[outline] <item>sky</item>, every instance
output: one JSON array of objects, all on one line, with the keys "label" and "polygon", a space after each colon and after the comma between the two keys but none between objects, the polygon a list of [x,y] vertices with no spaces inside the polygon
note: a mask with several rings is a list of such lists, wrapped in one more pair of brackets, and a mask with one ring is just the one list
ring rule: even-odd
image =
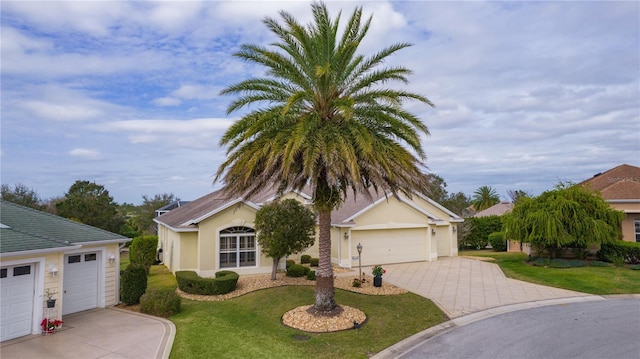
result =
[{"label": "sky", "polygon": [[[91,181],[104,186],[117,203],[141,204],[143,195],[170,193],[183,200],[193,200],[223,186],[213,182],[217,169],[226,156],[226,149],[218,145],[223,132],[248,110],[226,113],[233,97],[220,95],[221,90],[242,80],[263,75],[264,69],[232,57],[242,44],[270,45],[275,39],[262,22],[265,17],[280,18],[279,11],[285,10],[306,24],[312,20],[308,1],[186,1],[182,2],[76,1],[1,1],[1,183],[11,185],[22,184],[36,191],[42,200],[62,196],[77,179]],[[508,190],[523,190],[536,196],[561,181],[579,182],[623,163],[640,166],[640,2],[556,1],[537,2],[425,1],[327,1],[331,14],[347,19],[356,6],[362,6],[365,16],[373,16],[371,27],[358,52],[366,56],[394,43],[408,42],[414,45],[393,55],[384,66],[402,65],[412,70],[409,84],[387,84],[421,94],[436,104],[434,109],[422,103],[405,103],[405,108],[419,117],[428,127],[431,135],[423,139],[427,170],[445,179],[449,193],[461,191],[469,195],[483,185],[494,187],[502,199],[508,199]]]}]

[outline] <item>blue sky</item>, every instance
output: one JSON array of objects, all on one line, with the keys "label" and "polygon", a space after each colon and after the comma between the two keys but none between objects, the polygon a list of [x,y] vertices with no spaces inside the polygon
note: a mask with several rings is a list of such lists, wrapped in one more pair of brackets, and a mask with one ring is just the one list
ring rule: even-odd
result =
[{"label": "blue sky", "polygon": [[[10,185],[20,183],[34,189],[44,199],[63,195],[76,180],[89,180],[105,186],[117,202],[141,203],[143,195],[172,193],[184,200],[199,198],[222,185],[213,181],[216,170],[225,157],[225,149],[217,145],[222,134],[242,113],[225,114],[232,97],[219,96],[220,90],[243,79],[262,74],[263,69],[241,62],[231,56],[244,43],[269,44],[273,39],[261,22],[265,16],[278,17],[278,10],[286,10],[306,24],[311,18],[308,1],[191,1],[187,2],[1,1],[1,182]],[[366,15],[373,15],[372,27],[360,50],[366,55],[393,43],[409,42],[415,45],[391,58],[388,65],[401,64],[413,70],[407,89],[427,96],[437,107],[410,102],[406,107],[421,118],[432,134],[424,140],[428,169],[446,179],[448,192],[462,191],[469,194],[482,185],[493,186],[505,200],[509,189],[521,189],[537,195],[562,180],[581,181],[623,163],[640,166],[640,2],[487,2],[375,1],[363,2],[329,1],[327,5],[334,15],[342,8],[344,19],[357,6],[362,6]]]}]

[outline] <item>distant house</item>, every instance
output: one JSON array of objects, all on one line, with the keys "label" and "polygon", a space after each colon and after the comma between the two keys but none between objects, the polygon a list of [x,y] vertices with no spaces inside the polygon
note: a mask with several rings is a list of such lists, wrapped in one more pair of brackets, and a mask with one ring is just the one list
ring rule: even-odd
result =
[{"label": "distant house", "polygon": [[[457,223],[461,223],[463,219],[427,197],[417,193],[410,198],[401,195],[385,197],[384,193],[374,194],[372,200],[360,194],[356,199],[349,196],[340,208],[332,212],[331,240],[332,244],[332,263],[345,267],[358,266],[357,244],[362,244],[362,265],[368,265],[435,260],[440,256],[457,256]],[[204,276],[210,276],[222,269],[231,269],[241,274],[271,273],[272,260],[263,255],[257,242],[254,222],[256,212],[264,204],[280,198],[293,198],[310,207],[311,196],[308,190],[287,192],[278,197],[275,191],[264,191],[247,198],[227,195],[223,190],[219,190],[170,211],[154,219],[158,225],[159,244],[163,252],[164,263],[173,272],[180,270],[193,270]],[[318,258],[317,243],[304,253]]]},{"label": "distant house", "polygon": [[168,212],[172,210],[183,206],[189,203],[191,201],[175,201],[155,210],[155,217],[157,217]]},{"label": "distant house", "polygon": [[626,164],[622,164],[605,172],[596,174],[591,178],[578,184],[588,188],[601,194],[602,198],[606,200],[612,208],[622,211],[626,213],[626,217],[621,225],[623,240],[633,242],[640,242],[640,167],[638,167]]},{"label": "distant house", "polygon": [[[503,201],[493,206],[486,209],[475,214],[473,217],[477,217],[500,216],[510,212],[513,208],[513,203],[507,201]],[[511,240],[507,240],[507,252],[524,252],[530,255],[531,251],[531,247],[529,243],[523,243],[519,241]]]},{"label": "distant house", "polygon": [[[69,314],[90,309],[116,305],[119,301],[119,247],[131,239],[122,236],[47,213],[0,200],[0,282],[1,292],[0,303],[2,316],[0,320],[1,334],[0,342],[26,335],[42,333],[40,324],[44,317],[60,319]],[[49,310],[45,305],[45,290],[55,291],[56,306]]]}]

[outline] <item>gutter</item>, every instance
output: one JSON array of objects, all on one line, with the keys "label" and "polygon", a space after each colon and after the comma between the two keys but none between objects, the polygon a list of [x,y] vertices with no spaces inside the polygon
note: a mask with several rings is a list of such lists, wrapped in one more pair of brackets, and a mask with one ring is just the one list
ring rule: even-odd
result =
[{"label": "gutter", "polygon": [[82,248],[82,245],[68,245],[68,246],[52,248],[24,251],[13,252],[5,253],[1,253],[0,256],[2,258],[8,258],[22,256],[29,256],[39,254],[46,254]]}]

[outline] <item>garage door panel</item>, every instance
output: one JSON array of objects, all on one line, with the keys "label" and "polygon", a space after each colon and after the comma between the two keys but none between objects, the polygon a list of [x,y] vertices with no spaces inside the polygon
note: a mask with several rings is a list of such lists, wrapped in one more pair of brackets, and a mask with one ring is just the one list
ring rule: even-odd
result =
[{"label": "garage door panel", "polygon": [[92,309],[97,307],[98,290],[98,263],[96,253],[85,253],[81,254],[68,255],[65,260],[65,268],[63,304],[63,315],[69,314],[85,310]]},{"label": "garage door panel", "polygon": [[33,271],[33,264],[28,264],[2,268],[2,277],[0,280],[1,291],[0,298],[1,328],[0,341],[7,340],[30,334],[33,320],[34,290],[35,277]]},{"label": "garage door panel", "polygon": [[355,247],[359,242],[363,247],[361,260],[363,265],[369,265],[399,263],[426,260],[426,229],[422,228],[413,228],[411,229],[377,230],[365,231],[352,231],[353,245],[352,253],[358,253]]}]

